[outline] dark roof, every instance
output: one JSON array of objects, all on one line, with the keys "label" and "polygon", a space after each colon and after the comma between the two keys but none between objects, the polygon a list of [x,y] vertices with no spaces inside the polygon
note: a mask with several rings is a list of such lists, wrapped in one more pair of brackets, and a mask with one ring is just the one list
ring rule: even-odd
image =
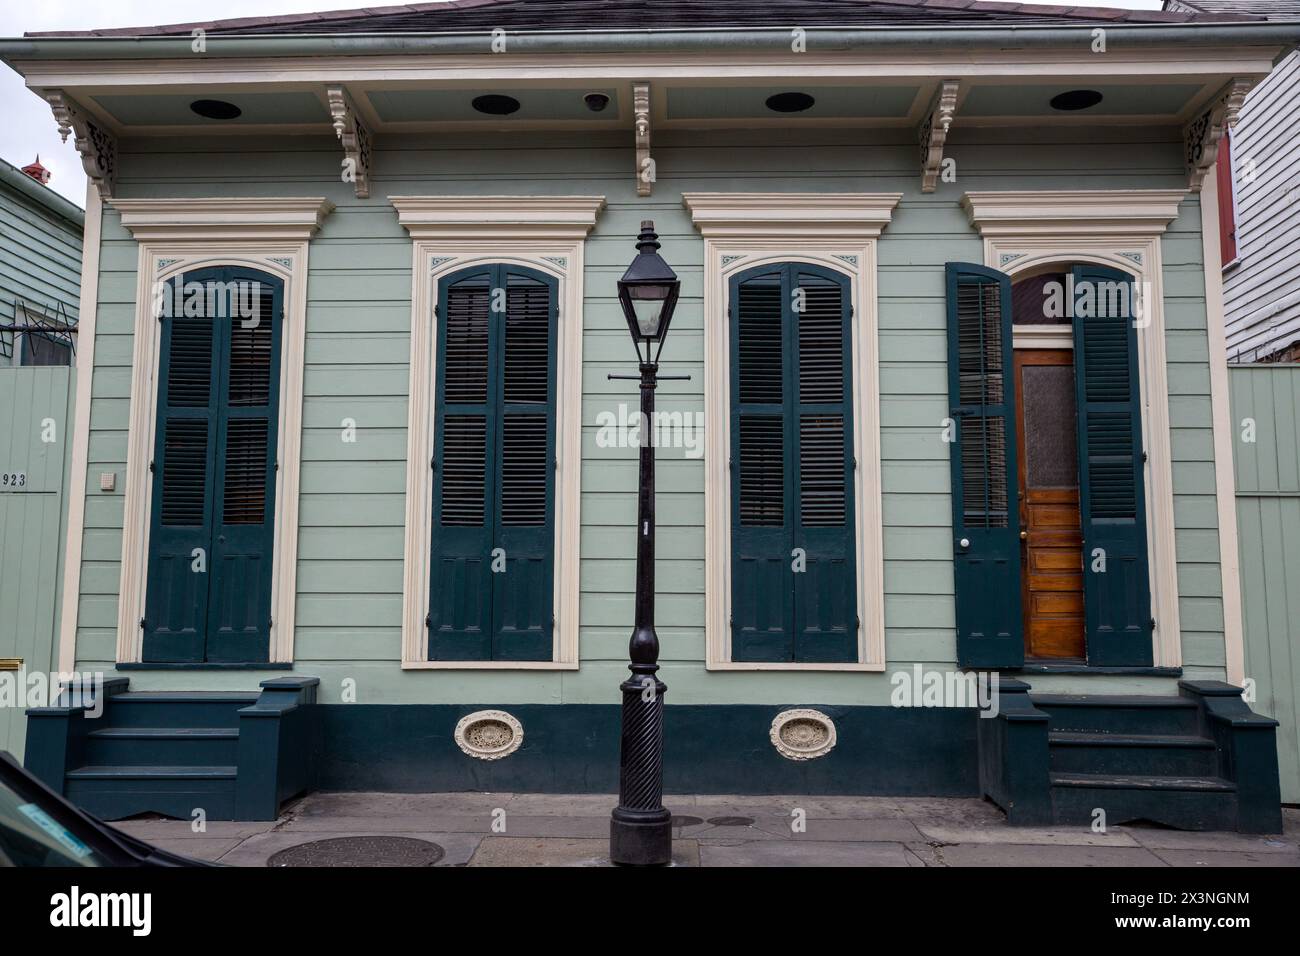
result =
[{"label": "dark roof", "polygon": [[1222,11],[1200,13],[967,0],[453,0],[441,3],[423,3],[293,15],[256,17],[149,27],[28,33],[28,37],[102,37],[186,35],[198,27],[213,35],[412,33],[448,33],[490,31],[497,28],[513,31],[666,30],[712,28],[871,27],[1036,26],[1085,25],[1098,23],[1157,24],[1261,20],[1252,16],[1235,16]]},{"label": "dark roof", "polygon": [[1273,20],[1291,20],[1300,19],[1300,0],[1165,0],[1165,10],[1174,10],[1193,11],[1208,14],[1219,14],[1228,13],[1261,16]]}]

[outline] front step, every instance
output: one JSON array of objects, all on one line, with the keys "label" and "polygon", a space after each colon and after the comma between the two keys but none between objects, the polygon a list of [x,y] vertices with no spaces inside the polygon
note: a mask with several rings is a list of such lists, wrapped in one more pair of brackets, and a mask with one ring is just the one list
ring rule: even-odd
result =
[{"label": "front step", "polygon": [[1050,770],[1060,774],[1087,773],[1173,777],[1213,777],[1218,771],[1218,755],[1215,743],[1211,739],[1198,736],[1155,734],[1111,734],[1065,731],[1055,731],[1048,734]]},{"label": "front step", "polygon": [[68,799],[90,812],[105,819],[117,819],[146,812],[152,812],[183,819],[192,819],[196,809],[202,810],[207,819],[224,820],[234,819],[237,770],[236,766],[85,766],[68,772],[65,781],[65,794]]},{"label": "front step", "polygon": [[1125,775],[1098,773],[1053,773],[1049,775],[1054,822],[1088,826],[1098,819],[1097,810],[1104,810],[1106,826],[1144,820],[1188,830],[1235,830],[1238,825],[1236,785],[1232,781],[1212,776],[1183,777],[1150,775]]},{"label": "front step", "polygon": [[92,731],[86,737],[86,764],[96,766],[234,766],[237,762],[239,732],[237,728],[213,727],[109,727]]},{"label": "front step", "polygon": [[239,725],[239,710],[254,704],[260,699],[258,693],[220,692],[127,692],[108,697],[108,717],[114,727],[154,728],[176,728],[213,727],[237,729]]},{"label": "front step", "polygon": [[1141,735],[1199,736],[1201,732],[1199,708],[1196,702],[1185,697],[1120,695],[1110,696],[1076,695],[1035,695],[1031,697],[1034,705],[1049,715],[1049,730],[1053,732],[1070,732]]}]

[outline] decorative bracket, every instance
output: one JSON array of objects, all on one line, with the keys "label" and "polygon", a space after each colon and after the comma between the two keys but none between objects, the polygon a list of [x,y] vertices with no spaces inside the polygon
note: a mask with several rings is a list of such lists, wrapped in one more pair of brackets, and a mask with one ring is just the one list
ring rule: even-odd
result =
[{"label": "decorative bracket", "polygon": [[357,198],[368,198],[370,187],[371,153],[371,135],[363,123],[350,97],[342,86],[326,89],[334,129],[344,149],[344,181],[353,181]]},{"label": "decorative bracket", "polygon": [[53,112],[61,138],[65,142],[71,133],[74,137],[74,146],[81,157],[85,173],[95,185],[101,199],[106,200],[112,198],[115,181],[117,154],[117,142],[113,135],[92,119],[89,114],[61,89],[46,90],[43,95]]},{"label": "decorative bracket", "polygon": [[957,99],[960,83],[956,80],[944,80],[939,89],[929,111],[918,132],[923,179],[922,193],[935,193],[942,164],[944,147],[950,126],[955,116]]},{"label": "decorative bracket", "polygon": [[1239,77],[1234,79],[1218,93],[1202,113],[1184,128],[1185,153],[1190,191],[1197,192],[1201,190],[1205,177],[1214,166],[1218,156],[1220,142],[1224,134],[1235,125],[1242,105],[1253,84],[1252,79]]},{"label": "decorative bracket", "polygon": [[650,85],[646,83],[634,83],[633,88],[633,102],[635,118],[636,178],[636,191],[638,196],[647,197],[651,195],[656,176],[654,160],[650,157]]}]

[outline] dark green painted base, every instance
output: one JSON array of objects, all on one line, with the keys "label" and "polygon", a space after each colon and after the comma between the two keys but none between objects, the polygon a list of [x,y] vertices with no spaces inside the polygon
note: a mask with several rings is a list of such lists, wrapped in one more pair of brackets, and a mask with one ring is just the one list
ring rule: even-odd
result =
[{"label": "dark green painted base", "polygon": [[[780,756],[769,740],[771,721],[780,711],[805,704],[782,706],[734,705],[669,705],[665,707],[664,787],[666,793],[837,794],[921,795],[970,797],[979,795],[976,759],[976,712],[965,708],[817,707],[835,722],[837,743],[829,755],[799,762]],[[621,718],[619,705],[506,705],[525,728],[521,748],[506,759],[486,762],[463,754],[452,737],[458,720],[473,711],[502,705],[322,705],[321,733],[326,744],[319,768],[319,789],[407,792],[468,791],[565,792],[617,792]]]}]

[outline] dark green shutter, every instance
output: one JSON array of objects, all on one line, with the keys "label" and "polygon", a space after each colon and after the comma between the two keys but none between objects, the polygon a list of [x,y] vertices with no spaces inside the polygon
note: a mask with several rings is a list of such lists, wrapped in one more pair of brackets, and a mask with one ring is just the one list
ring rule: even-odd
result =
[{"label": "dark green shutter", "polygon": [[968,668],[1010,668],[1022,666],[1024,657],[1013,366],[1011,283],[1006,274],[975,264],[947,263],[946,272],[949,345],[948,353],[950,414],[955,426],[951,448],[955,598],[958,664]]},{"label": "dark green shutter", "polygon": [[[1144,468],[1136,328],[1133,319],[1133,282],[1123,272],[1096,266],[1078,266],[1073,269],[1075,319],[1074,324],[1085,608],[1088,662],[1095,666],[1151,666],[1153,658],[1144,484]],[[1104,553],[1105,571],[1095,570],[1099,548]]]},{"label": "dark green shutter", "polygon": [[[851,302],[845,278],[819,267],[788,264],[752,270],[733,279],[730,286],[732,542],[732,660],[755,662],[840,662],[856,660],[857,627],[854,533],[850,332]],[[797,549],[802,549],[805,570],[795,571]]]},{"label": "dark green shutter", "polygon": [[555,330],[557,315],[556,281],[532,270],[497,265],[457,273],[440,282],[435,433],[434,519],[428,652],[433,660],[550,660],[553,655],[553,548],[555,457]]},{"label": "dark green shutter", "polygon": [[[162,324],[143,657],[148,662],[258,663],[269,659],[276,442],[283,287],[279,279],[246,269],[212,268],[187,273],[167,285],[220,283],[223,290],[241,289],[242,299],[226,299],[218,312],[217,296],[205,295],[202,316],[186,316],[180,308],[160,320]],[[257,321],[245,320],[236,308],[241,302],[253,308]],[[202,548],[206,571],[194,572],[194,550]],[[170,296],[170,304],[184,304],[184,293]]]}]

